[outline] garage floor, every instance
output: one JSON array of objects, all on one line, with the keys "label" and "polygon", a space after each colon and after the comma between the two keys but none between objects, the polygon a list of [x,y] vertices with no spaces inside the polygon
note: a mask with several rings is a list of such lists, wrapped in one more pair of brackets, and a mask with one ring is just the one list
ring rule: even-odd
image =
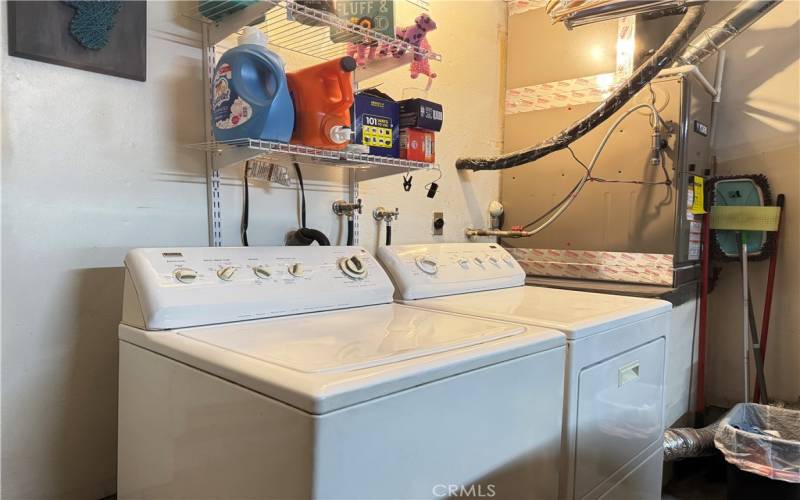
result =
[{"label": "garage floor", "polygon": [[662,500],[725,500],[726,494],[725,464],[721,456],[684,460],[674,464],[673,479],[665,486],[662,496]]}]

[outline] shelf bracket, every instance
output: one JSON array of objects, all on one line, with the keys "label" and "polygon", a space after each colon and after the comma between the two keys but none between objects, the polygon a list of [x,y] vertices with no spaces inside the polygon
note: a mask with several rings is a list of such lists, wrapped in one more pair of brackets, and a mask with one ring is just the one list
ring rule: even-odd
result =
[{"label": "shelf bracket", "polygon": [[[215,163],[214,153],[208,150],[205,155],[209,242],[209,246],[223,246],[222,231],[222,216],[221,205],[220,176],[218,167]],[[215,65],[215,54],[214,45],[209,42],[209,25],[202,26],[203,72],[203,104],[205,124],[205,136],[207,141],[213,141],[213,132],[211,126],[211,83]]]}]

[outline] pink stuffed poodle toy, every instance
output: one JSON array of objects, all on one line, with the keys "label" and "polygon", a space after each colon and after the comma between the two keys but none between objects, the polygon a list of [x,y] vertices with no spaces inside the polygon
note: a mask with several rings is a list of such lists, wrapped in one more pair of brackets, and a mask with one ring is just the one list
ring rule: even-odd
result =
[{"label": "pink stuffed poodle toy", "polygon": [[[404,28],[395,28],[395,34],[397,39],[418,48],[422,48],[422,43],[426,41],[426,37],[427,33],[436,29],[436,24],[428,14],[424,13],[415,18],[415,24]],[[391,43],[387,46],[383,46],[380,51],[380,55],[387,55],[391,52],[394,57],[400,57],[405,54],[406,49],[398,43]],[[415,53],[414,60],[418,61],[426,58]]]}]

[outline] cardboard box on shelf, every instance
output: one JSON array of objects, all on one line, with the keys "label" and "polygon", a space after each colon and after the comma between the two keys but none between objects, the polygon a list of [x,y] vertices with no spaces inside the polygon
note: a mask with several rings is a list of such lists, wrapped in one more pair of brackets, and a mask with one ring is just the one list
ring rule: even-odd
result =
[{"label": "cardboard box on shelf", "polygon": [[387,95],[374,89],[371,89],[355,94],[352,120],[355,133],[354,143],[369,146],[369,154],[396,158],[400,156],[399,143],[399,108],[397,102]]},{"label": "cardboard box on shelf", "polygon": [[405,128],[400,131],[400,158],[416,161],[431,163],[435,163],[435,135],[432,131],[412,128]]},{"label": "cardboard box on shelf", "polygon": [[443,109],[442,105],[428,100],[418,98],[406,99],[398,102],[400,111],[400,128],[415,128],[437,132],[441,130],[443,122]]}]

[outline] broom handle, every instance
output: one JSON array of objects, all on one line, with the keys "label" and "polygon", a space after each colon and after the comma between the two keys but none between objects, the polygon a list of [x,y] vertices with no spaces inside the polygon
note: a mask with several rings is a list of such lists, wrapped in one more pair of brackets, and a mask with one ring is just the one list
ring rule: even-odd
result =
[{"label": "broom handle", "polygon": [[744,389],[744,403],[749,402],[750,392],[749,361],[750,339],[748,296],[748,256],[746,240],[742,232],[737,232],[737,238],[740,243],[740,250],[742,277],[743,323],[743,355]]},{"label": "broom handle", "polygon": [[[773,252],[770,258],[769,268],[762,321],[760,348],[760,354],[763,363],[765,358],[770,320],[773,294],[778,256],[778,248],[781,229],[783,225],[785,198],[784,194],[779,194],[776,201],[776,205],[780,207],[781,211],[778,229],[775,235]],[[754,392],[754,401],[760,401],[760,387],[757,380]]]}]

